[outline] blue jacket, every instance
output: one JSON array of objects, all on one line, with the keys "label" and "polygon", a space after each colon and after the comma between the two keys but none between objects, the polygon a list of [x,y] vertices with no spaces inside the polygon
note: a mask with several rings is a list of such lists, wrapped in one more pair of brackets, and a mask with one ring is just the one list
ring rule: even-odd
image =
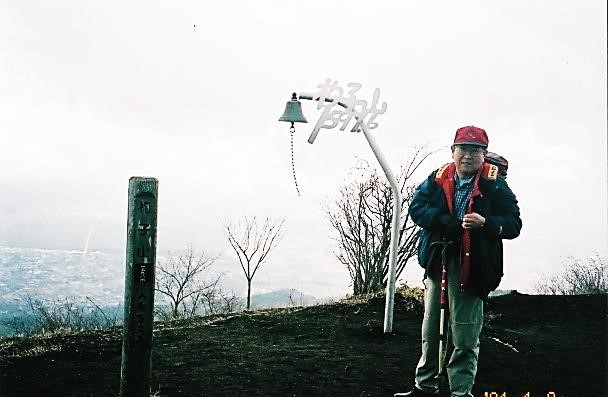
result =
[{"label": "blue jacket", "polygon": [[[483,228],[471,230],[471,286],[482,299],[486,299],[489,293],[497,288],[503,275],[503,250],[502,239],[513,239],[519,235],[522,225],[517,200],[504,178],[498,177],[492,180],[480,178],[478,186],[481,194],[474,198],[472,210],[483,216],[486,220]],[[416,188],[412,201],[409,206],[409,213],[413,222],[423,229],[419,242],[418,251],[418,262],[425,270],[425,277],[434,278],[436,273],[432,269],[440,260],[440,249],[430,247],[433,242],[441,241],[446,227],[452,218],[449,212],[445,194],[441,186],[435,182],[436,170]]]}]

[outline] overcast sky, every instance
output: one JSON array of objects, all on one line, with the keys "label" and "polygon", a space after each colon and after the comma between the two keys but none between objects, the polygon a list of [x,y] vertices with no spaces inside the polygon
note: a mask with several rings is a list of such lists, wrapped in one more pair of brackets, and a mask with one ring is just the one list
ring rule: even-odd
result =
[{"label": "overcast sky", "polygon": [[[505,243],[505,276],[501,288],[526,290],[541,273],[555,271],[567,256],[607,255],[606,1],[489,1],[469,2],[325,1],[123,2],[1,0],[0,7],[0,239],[1,245],[55,249],[82,249],[91,229],[90,249],[120,252],[125,246],[128,179],[133,175],[159,178],[159,252],[184,248],[189,242],[212,253],[223,253],[225,262],[234,262],[222,232],[221,220],[249,215],[287,216],[286,236],[266,267],[266,276],[283,273],[313,284],[331,280],[347,289],[347,273],[332,256],[331,232],[321,206],[333,198],[358,157],[378,164],[362,134],[323,129],[313,145],[306,141],[321,112],[306,100],[302,105],[309,124],[296,124],[295,167],[302,196],[298,198],[292,178],[288,124],[277,122],[292,92],[314,91],[328,77],[345,87],[348,82],[362,83],[359,99],[370,100],[376,87],[388,110],[377,118],[376,139],[395,172],[418,145],[441,150],[427,161],[417,179],[450,160],[449,146],[458,127],[474,124],[487,130],[491,149],[510,159],[508,181],[520,202],[524,227],[520,238]],[[423,272],[412,262],[407,276],[418,281]]]}]

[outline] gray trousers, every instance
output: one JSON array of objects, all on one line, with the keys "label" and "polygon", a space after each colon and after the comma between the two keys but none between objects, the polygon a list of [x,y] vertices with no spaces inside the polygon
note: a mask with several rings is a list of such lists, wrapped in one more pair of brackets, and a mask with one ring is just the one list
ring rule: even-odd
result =
[{"label": "gray trousers", "polygon": [[[448,289],[449,323],[454,350],[446,367],[450,385],[451,396],[472,396],[471,392],[476,375],[479,350],[479,337],[483,323],[483,300],[469,290],[460,290],[459,285],[458,262],[452,258],[448,265]],[[416,387],[425,392],[436,393],[439,385],[438,372],[438,365],[440,314],[440,279],[437,275],[434,279],[427,278],[425,285],[425,311],[422,326],[422,354],[416,369],[415,379]]]}]

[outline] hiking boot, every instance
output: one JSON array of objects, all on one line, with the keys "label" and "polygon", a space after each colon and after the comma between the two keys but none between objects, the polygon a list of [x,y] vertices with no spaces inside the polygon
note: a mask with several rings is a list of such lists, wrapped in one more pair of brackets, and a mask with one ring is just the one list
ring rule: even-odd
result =
[{"label": "hiking boot", "polygon": [[439,393],[427,393],[422,391],[415,387],[411,390],[412,391],[401,393],[396,393],[395,392],[394,397],[435,397],[439,396]]}]

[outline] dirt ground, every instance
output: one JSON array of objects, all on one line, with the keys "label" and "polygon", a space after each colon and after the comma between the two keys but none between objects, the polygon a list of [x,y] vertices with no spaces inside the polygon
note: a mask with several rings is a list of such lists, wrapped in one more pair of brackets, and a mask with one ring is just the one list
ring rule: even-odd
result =
[{"label": "dirt ground", "polygon": [[[383,334],[384,297],[380,296],[371,299],[302,308],[276,309],[155,324],[152,358],[151,391],[154,396],[350,396],[356,397],[391,396],[394,392],[409,390],[420,351],[420,329],[423,308],[415,298],[397,295],[394,332],[388,335]],[[607,325],[607,295],[575,296],[540,296],[512,294],[491,299],[486,307],[486,325],[482,331],[480,361],[474,394],[481,397],[542,396],[605,396],[607,365],[606,337]],[[117,396],[120,381],[121,329],[29,338],[0,338],[0,396]]]}]

